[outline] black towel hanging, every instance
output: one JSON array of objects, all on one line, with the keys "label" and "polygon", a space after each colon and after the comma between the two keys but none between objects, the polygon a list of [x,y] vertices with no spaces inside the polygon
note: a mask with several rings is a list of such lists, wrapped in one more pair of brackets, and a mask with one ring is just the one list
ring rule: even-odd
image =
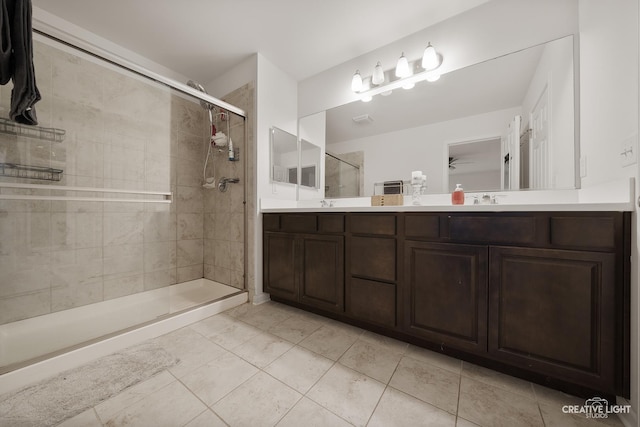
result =
[{"label": "black towel hanging", "polygon": [[6,84],[10,77],[13,81],[13,88],[11,96],[10,118],[19,123],[30,125],[37,125],[37,118],[34,106],[41,98],[39,91],[36,85],[33,57],[32,24],[32,9],[31,0],[1,0],[0,35],[0,84]]},{"label": "black towel hanging", "polygon": [[13,15],[13,0],[0,0],[1,4],[0,5],[0,84],[3,85],[9,82],[13,74],[13,61],[11,39],[11,18]]}]

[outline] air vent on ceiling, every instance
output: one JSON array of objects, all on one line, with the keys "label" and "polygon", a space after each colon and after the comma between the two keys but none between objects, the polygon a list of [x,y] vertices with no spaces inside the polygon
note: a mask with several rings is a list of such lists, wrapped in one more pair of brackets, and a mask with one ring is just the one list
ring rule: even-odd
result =
[{"label": "air vent on ceiling", "polygon": [[363,114],[358,116],[352,117],[352,120],[357,123],[371,123],[373,120],[373,118],[367,114]]}]

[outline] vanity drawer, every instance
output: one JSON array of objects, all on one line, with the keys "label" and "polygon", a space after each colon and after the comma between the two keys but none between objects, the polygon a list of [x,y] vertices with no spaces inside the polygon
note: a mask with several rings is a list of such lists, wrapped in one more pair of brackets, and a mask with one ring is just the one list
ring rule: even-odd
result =
[{"label": "vanity drawer", "polygon": [[396,281],[396,238],[351,237],[350,266],[350,274],[385,281]]},{"label": "vanity drawer", "polygon": [[348,313],[358,319],[393,328],[396,324],[396,285],[392,284],[356,278],[352,278],[348,286],[348,293],[347,297],[348,303]]},{"label": "vanity drawer", "polygon": [[317,232],[317,216],[313,214],[309,215],[301,214],[287,214],[285,215],[281,215],[280,222],[280,231],[289,232]]},{"label": "vanity drawer", "polygon": [[340,214],[322,214],[318,216],[318,231],[326,233],[343,233],[345,228],[344,221],[344,215]]},{"label": "vanity drawer", "polygon": [[381,215],[355,214],[350,217],[351,232],[355,234],[366,234],[389,235],[396,235],[396,214],[386,215]]},{"label": "vanity drawer", "polygon": [[406,238],[430,238],[437,239],[440,235],[440,216],[437,215],[409,214],[405,216],[404,223],[404,233]]},{"label": "vanity drawer", "polygon": [[537,220],[535,216],[491,216],[469,215],[448,216],[449,236],[451,241],[492,243],[509,244],[532,244],[536,242]]},{"label": "vanity drawer", "polygon": [[552,216],[550,219],[550,241],[552,245],[566,247],[579,247],[592,249],[611,250],[615,249],[616,245],[615,239],[616,229],[616,222],[614,216],[592,216],[588,217],[580,216]]},{"label": "vanity drawer", "polygon": [[280,215],[278,214],[264,214],[263,217],[263,229],[266,231],[279,231],[280,227]]}]

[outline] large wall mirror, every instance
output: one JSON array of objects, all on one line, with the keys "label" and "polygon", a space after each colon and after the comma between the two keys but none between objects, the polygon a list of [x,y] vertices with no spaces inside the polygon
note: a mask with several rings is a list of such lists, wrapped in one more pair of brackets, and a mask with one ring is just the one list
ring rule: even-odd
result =
[{"label": "large wall mirror", "polygon": [[[358,196],[372,196],[375,183],[410,179],[411,171],[420,170],[427,176],[427,193],[449,192],[458,182],[468,191],[575,188],[577,181],[575,163],[577,148],[575,133],[577,119],[574,110],[575,77],[573,36],[568,36],[448,73],[435,82],[422,82],[410,90],[397,89],[387,96],[377,96],[367,103],[358,101],[326,111],[326,152],[342,160],[361,152],[362,160],[358,165],[361,182]],[[342,194],[335,192],[326,197],[353,197],[353,192]],[[334,176],[333,171],[324,171],[324,177]]]}]

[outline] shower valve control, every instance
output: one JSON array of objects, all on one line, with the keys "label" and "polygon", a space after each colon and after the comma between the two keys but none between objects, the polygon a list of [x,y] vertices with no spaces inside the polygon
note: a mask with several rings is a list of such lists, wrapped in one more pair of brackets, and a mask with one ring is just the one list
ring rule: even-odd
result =
[{"label": "shower valve control", "polygon": [[218,185],[218,190],[221,192],[226,192],[227,190],[227,184],[230,183],[237,183],[239,182],[239,178],[228,178],[222,177],[219,182]]}]

